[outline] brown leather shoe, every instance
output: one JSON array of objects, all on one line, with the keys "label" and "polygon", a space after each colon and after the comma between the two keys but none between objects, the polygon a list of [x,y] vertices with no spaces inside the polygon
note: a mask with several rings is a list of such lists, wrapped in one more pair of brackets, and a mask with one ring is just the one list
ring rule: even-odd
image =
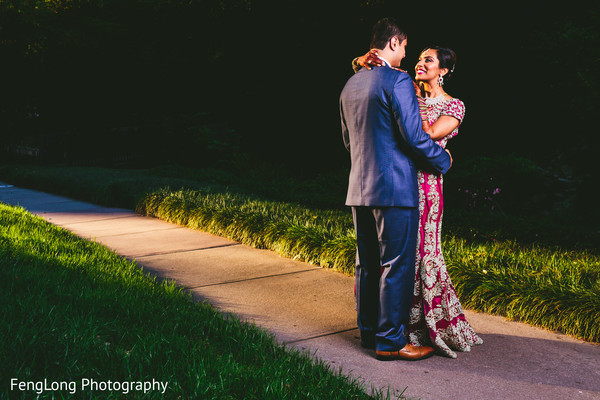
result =
[{"label": "brown leather shoe", "polygon": [[408,344],[403,348],[396,351],[376,351],[376,358],[383,361],[394,360],[418,360],[423,359],[429,357],[434,354],[434,348],[427,346],[416,346]]}]

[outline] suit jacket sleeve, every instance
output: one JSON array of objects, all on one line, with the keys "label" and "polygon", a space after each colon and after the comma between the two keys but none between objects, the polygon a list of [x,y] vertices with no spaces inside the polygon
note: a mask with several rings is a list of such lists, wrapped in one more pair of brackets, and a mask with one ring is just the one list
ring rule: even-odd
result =
[{"label": "suit jacket sleeve", "polygon": [[443,174],[447,172],[451,165],[450,157],[444,149],[433,141],[427,133],[422,130],[422,121],[419,112],[416,96],[411,78],[405,73],[401,73],[396,81],[392,90],[391,97],[394,116],[398,125],[400,134],[409,147],[414,153],[416,157],[425,161],[433,170]]}]

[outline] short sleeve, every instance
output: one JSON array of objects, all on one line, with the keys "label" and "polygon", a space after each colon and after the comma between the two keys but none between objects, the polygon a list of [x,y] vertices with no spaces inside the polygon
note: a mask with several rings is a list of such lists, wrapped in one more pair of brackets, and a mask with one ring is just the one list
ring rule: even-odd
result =
[{"label": "short sleeve", "polygon": [[447,103],[441,113],[441,115],[445,115],[453,117],[457,119],[462,123],[465,113],[465,108],[464,103],[460,100],[455,98],[447,102]]},{"label": "short sleeve", "polygon": [[[453,117],[459,120],[459,126],[464,118],[465,112],[465,108],[464,104],[461,100],[454,98],[447,102],[444,107],[440,115],[445,115]],[[456,129],[444,138],[446,141],[454,137],[458,134],[458,126]]]}]

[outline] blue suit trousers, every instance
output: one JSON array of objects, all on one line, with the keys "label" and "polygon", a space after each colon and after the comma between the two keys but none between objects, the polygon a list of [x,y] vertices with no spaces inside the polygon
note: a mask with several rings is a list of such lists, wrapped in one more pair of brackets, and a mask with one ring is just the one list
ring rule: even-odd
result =
[{"label": "blue suit trousers", "polygon": [[414,295],[415,265],[419,215],[418,208],[406,207],[351,207],[357,236],[356,280],[357,320],[362,342],[366,344],[374,343],[377,350],[384,351],[394,351],[403,348],[407,343],[409,315]]}]

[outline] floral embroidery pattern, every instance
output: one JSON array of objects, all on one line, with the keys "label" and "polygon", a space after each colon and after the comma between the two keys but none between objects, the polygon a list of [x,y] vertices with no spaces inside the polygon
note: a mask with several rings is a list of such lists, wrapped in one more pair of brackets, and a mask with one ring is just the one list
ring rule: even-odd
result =
[{"label": "floral embroidery pattern", "polygon": [[[483,343],[466,320],[463,310],[447,271],[441,247],[441,232],[443,212],[443,176],[438,176],[424,172],[418,171],[420,221],[417,248],[414,300],[410,315],[409,341],[415,345],[432,345],[439,353],[456,359],[455,351],[469,351],[472,345]],[[463,102],[457,99],[451,99],[428,108],[428,117],[431,124],[442,115],[453,116],[460,121],[464,118],[465,108]],[[437,142],[444,149],[449,139],[457,135],[458,126],[453,132]]]}]

